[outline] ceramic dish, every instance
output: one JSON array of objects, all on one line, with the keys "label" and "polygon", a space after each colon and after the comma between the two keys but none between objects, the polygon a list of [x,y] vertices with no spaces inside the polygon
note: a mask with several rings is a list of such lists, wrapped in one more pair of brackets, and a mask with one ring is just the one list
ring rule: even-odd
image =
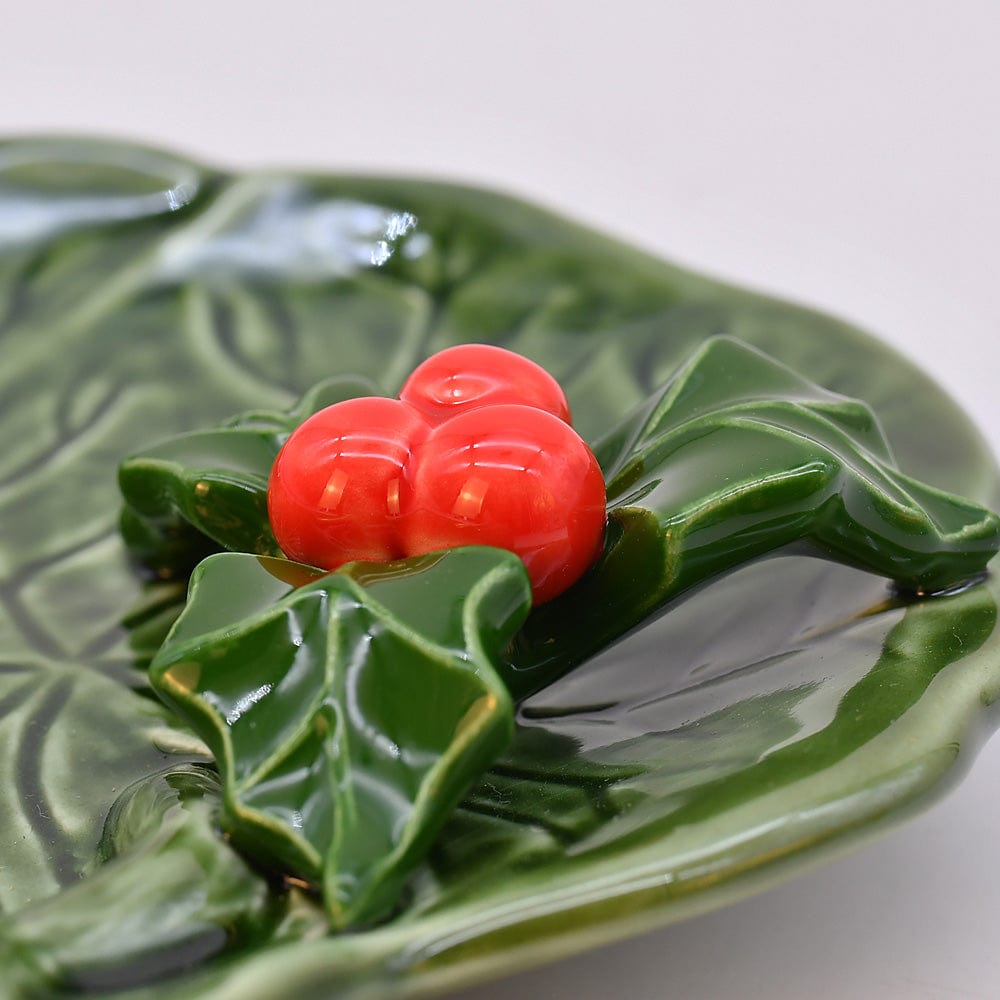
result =
[{"label": "ceramic dish", "polygon": [[[931,800],[960,775],[995,721],[988,708],[1000,690],[996,576],[949,596],[907,601],[881,577],[789,551],[744,566],[677,597],[664,614],[519,705],[514,745],[451,817],[393,919],[356,933],[328,936],[306,894],[285,893],[277,916],[273,884],[214,863],[219,844],[171,847],[178,811],[157,792],[122,803],[122,791],[169,766],[198,759],[195,743],[150,694],[143,671],[184,588],[141,581],[118,535],[117,463],[152,440],[250,409],[285,407],[321,376],[364,375],[390,393],[425,354],[456,341],[495,341],[533,357],[561,379],[583,437],[597,437],[708,338],[727,333],[767,352],[826,388],[864,399],[877,413],[902,471],[997,508],[1000,476],[983,442],[958,409],[930,380],[884,346],[839,321],[697,277],[523,203],[487,192],[427,182],[282,173],[230,175],[146,148],[82,140],[17,140],[0,145],[0,506],[0,782],[6,804],[0,818],[0,995],[99,993],[127,997],[344,997],[418,996],[485,979],[727,903],[832,855]],[[102,834],[113,803],[158,817],[158,847],[102,864],[116,849]],[[207,873],[234,881],[217,913],[171,910],[173,889]]]}]

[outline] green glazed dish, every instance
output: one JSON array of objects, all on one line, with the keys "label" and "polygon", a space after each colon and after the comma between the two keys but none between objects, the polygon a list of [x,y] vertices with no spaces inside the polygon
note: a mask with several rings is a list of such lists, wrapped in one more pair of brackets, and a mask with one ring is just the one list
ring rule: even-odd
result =
[{"label": "green glazed dish", "polygon": [[[997,509],[1000,474],[979,435],[932,382],[882,345],[836,320],[697,277],[515,200],[486,192],[430,182],[276,173],[233,176],[138,146],[56,138],[0,143],[0,524],[0,996],[271,997],[276,989],[305,998],[420,996],[488,978],[727,903],[831,855],[940,794],[968,763],[991,726],[1000,680],[996,574],[934,598],[911,593],[941,582],[933,557],[894,588],[886,564],[851,569],[789,545],[749,543],[735,570],[692,559],[681,582],[654,579],[627,547],[613,578],[623,606],[607,613],[613,593],[531,617],[511,646],[505,641],[521,619],[468,599],[479,624],[465,637],[511,649],[517,701],[513,742],[440,825],[390,915],[335,935],[309,886],[256,869],[216,833],[220,799],[228,794],[198,737],[152,695],[146,671],[184,602],[185,577],[142,575],[119,533],[118,463],[169,436],[214,427],[234,414],[285,412],[321,379],[350,375],[390,395],[423,356],[457,341],[495,341],[537,360],[561,380],[582,436],[604,443],[606,466],[630,497],[629,448],[654,448],[648,422],[615,434],[688,361],[724,353],[738,383],[762,352],[821,388],[808,405],[830,410],[830,392],[864,400],[876,417],[876,434],[854,410],[838,412],[865,440],[864,458],[891,470],[890,486],[876,493],[866,464],[852,496],[854,523],[874,531],[873,510],[893,531],[950,540],[968,531],[934,509],[942,490]],[[215,623],[247,599],[225,574],[201,585],[200,623]],[[495,574],[515,606],[524,584],[488,551],[463,550],[469,573]],[[918,506],[934,515],[920,528],[883,498],[913,479],[929,484]],[[166,561],[201,557],[183,537],[152,538]],[[852,555],[855,542],[815,528],[822,548]],[[716,447],[696,460],[701,470],[721,453]],[[568,632],[565,657],[549,654]]]}]

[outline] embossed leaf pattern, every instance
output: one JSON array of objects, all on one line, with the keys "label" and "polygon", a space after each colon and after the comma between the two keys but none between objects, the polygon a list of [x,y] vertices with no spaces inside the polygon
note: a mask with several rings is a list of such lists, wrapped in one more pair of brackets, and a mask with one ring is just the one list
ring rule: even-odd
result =
[{"label": "embossed leaf pattern", "polygon": [[[221,879],[214,902],[198,896],[197,863],[222,850],[237,872],[241,859],[214,833],[213,791],[191,802],[199,836],[184,835],[195,857],[139,837],[102,871],[93,866],[105,818],[125,836],[123,790],[187,759],[206,760],[203,746],[152,696],[142,671],[180,610],[181,586],[138,576],[121,541],[115,470],[123,458],[180,433],[214,427],[233,412],[283,412],[320,378],[354,373],[391,395],[417,361],[449,343],[489,339],[534,358],[560,378],[582,433],[594,442],[625,420],[711,336],[731,335],[778,359],[819,386],[870,403],[905,474],[996,508],[1000,483],[993,460],[960,411],[906,361],[837,320],[695,276],[515,199],[469,188],[388,178],[224,173],[154,150],[98,140],[0,141],[0,778],[4,794],[0,820],[0,995],[18,986],[49,996],[90,981],[144,1000],[245,998],[415,995],[535,961],[571,940],[604,941],[645,913],[650,921],[677,919],[745,892],[777,857],[786,873],[842,842],[842,835],[894,816],[948,784],[958,748],[965,759],[993,723],[981,709],[1000,694],[997,575],[963,594],[910,604],[874,575],[795,555],[760,561],[684,594],[662,615],[521,704],[511,749],[471,792],[440,833],[394,919],[365,933],[320,937],[323,917],[308,896],[270,884],[272,912],[258,909],[257,882]],[[96,878],[109,894],[118,877],[131,889],[88,921],[89,965],[74,920]],[[10,958],[15,925],[34,932]]]},{"label": "embossed leaf pattern", "polygon": [[260,862],[320,885],[332,926],[341,928],[382,918],[398,904],[401,888],[462,795],[508,745],[513,725],[510,698],[492,666],[531,608],[531,594],[523,566],[513,555],[499,550],[467,548],[401,563],[352,567],[297,586],[297,576],[309,579],[308,568],[238,553],[209,557],[195,570],[187,607],[150,667],[154,687],[210,746],[222,774],[225,827],[235,843]]}]

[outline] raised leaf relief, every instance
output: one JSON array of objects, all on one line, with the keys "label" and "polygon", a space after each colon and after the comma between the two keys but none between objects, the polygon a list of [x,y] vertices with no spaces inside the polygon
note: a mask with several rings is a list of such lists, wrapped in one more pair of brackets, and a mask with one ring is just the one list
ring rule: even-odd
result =
[{"label": "raised leaf relief", "polygon": [[[594,445],[606,476],[611,522],[604,554],[585,578],[561,597],[536,609],[505,659],[504,676],[516,698],[538,689],[640,624],[686,590],[750,560],[797,544],[819,554],[881,575],[916,593],[941,591],[976,578],[1000,545],[1000,518],[983,506],[921,483],[899,471],[877,418],[867,405],[824,389],[750,346],[728,338],[708,339],[662,387]],[[277,550],[266,521],[266,479],[282,437],[251,426],[182,436],[124,462],[120,478],[130,512],[177,514],[227,548],[273,555]],[[284,421],[285,434],[312,409],[309,399]]]},{"label": "raised leaf relief", "polygon": [[[235,553],[210,557],[195,571],[188,605],[150,667],[153,685],[206,742],[219,765],[223,788],[223,824],[238,846],[277,869],[320,885],[332,925],[340,928],[384,917],[396,904],[403,885],[458,800],[506,746],[512,730],[511,704],[493,664],[531,606],[526,574],[515,556],[496,550],[469,548],[386,566],[357,565],[313,580],[304,567]],[[436,610],[425,608],[432,595]]]}]

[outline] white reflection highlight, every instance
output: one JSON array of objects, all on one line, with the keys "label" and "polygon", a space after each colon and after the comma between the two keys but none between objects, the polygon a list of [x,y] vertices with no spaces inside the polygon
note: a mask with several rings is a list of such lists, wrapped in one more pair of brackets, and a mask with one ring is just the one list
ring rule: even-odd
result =
[{"label": "white reflection highlight", "polygon": [[273,685],[269,683],[261,686],[241,697],[226,714],[226,722],[230,727],[241,718],[247,711],[264,698],[271,692]]},{"label": "white reflection highlight", "polygon": [[372,249],[370,258],[373,266],[380,266],[386,263],[390,258],[392,254],[392,249],[386,240],[378,240]]},{"label": "white reflection highlight", "polygon": [[417,222],[416,216],[408,212],[393,213],[390,217],[385,230],[385,239],[393,241],[407,234],[416,226]]},{"label": "white reflection highlight", "polygon": [[106,196],[97,194],[86,196],[34,196],[22,193],[5,193],[2,189],[3,178],[0,173],[0,246],[40,240],[60,232],[95,224],[132,220],[159,215],[185,207],[193,200],[198,188],[195,182],[183,182],[168,189],[143,195]]},{"label": "white reflection highlight", "polygon": [[118,144],[77,140],[42,139],[35,142],[21,142],[0,148],[0,245],[35,241],[91,224],[139,219],[174,212],[190,204],[199,192],[199,172],[193,165],[155,150]]},{"label": "white reflection highlight", "polygon": [[408,212],[401,212],[347,198],[314,199],[306,187],[295,180],[251,176],[231,186],[198,220],[166,240],[161,251],[160,272],[167,280],[183,280],[192,276],[229,275],[243,273],[283,274],[292,271],[302,277],[315,280],[350,276],[363,270],[384,265],[395,254],[398,243],[407,238],[417,225],[417,217]]}]

